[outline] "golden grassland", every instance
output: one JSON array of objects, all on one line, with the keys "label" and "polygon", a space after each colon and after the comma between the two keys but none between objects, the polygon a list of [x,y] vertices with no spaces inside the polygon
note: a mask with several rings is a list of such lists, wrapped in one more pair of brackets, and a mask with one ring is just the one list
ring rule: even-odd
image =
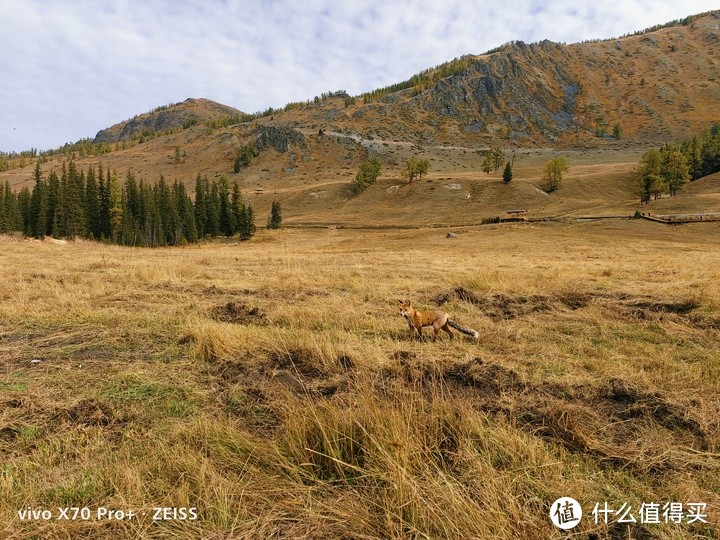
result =
[{"label": "golden grassland", "polygon": [[[720,518],[720,277],[719,224],[700,224],[671,228],[646,222],[498,225],[461,229],[458,239],[445,239],[443,230],[359,231],[336,229],[262,231],[250,243],[214,242],[181,249],[131,249],[79,241],[61,245],[0,236],[0,536],[7,538],[566,538],[548,520],[549,503],[561,496],[575,496],[588,516],[570,536],[576,538],[712,538]],[[588,514],[596,501],[615,507],[646,502],[706,502],[709,524],[596,525]],[[412,299],[418,308],[441,306],[463,324],[479,330],[481,340],[412,341],[397,310],[399,299]],[[19,521],[17,510],[67,506],[131,510],[148,515],[121,521]],[[196,507],[200,519],[152,522],[152,507]]]}]

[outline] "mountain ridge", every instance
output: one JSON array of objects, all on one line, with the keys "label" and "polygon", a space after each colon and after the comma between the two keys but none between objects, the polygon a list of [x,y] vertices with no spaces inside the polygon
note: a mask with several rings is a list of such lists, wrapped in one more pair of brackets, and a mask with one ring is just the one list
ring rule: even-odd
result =
[{"label": "mountain ridge", "polygon": [[[360,135],[409,140],[419,144],[447,143],[454,139],[467,144],[488,143],[493,139],[506,139],[519,145],[566,144],[609,135],[618,124],[626,137],[666,141],[690,135],[718,118],[707,119],[708,101],[720,104],[720,81],[710,73],[719,63],[716,49],[702,51],[703,46],[720,45],[720,11],[712,11],[623,37],[565,45],[545,40],[530,45],[518,40],[479,55],[467,55],[426,70],[401,83],[352,97],[336,92],[325,97],[249,115],[233,107],[202,98],[193,98],[146,113],[99,131],[92,142],[112,143],[158,132],[190,127],[196,123],[221,122],[229,119],[263,121],[267,116],[293,127],[342,131],[359,127]],[[675,114],[683,116],[672,122],[666,117]]]}]

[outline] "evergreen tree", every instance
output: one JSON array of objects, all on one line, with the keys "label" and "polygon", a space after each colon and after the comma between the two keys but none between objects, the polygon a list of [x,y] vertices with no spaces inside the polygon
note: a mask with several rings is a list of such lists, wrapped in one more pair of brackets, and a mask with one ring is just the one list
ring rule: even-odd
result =
[{"label": "evergreen tree", "polygon": [[122,190],[121,201],[122,207],[120,229],[118,237],[118,243],[128,246],[134,246],[138,244],[138,238],[135,221],[134,221],[132,212],[129,205],[127,193],[127,189]]},{"label": "evergreen tree", "polygon": [[230,188],[228,180],[225,175],[221,175],[218,184],[219,210],[219,231],[227,237],[232,236],[237,230],[235,217],[232,211],[230,197]]},{"label": "evergreen tree", "polygon": [[133,217],[134,226],[138,232],[137,241],[137,245],[155,247],[164,245],[164,236],[160,213],[157,202],[156,191],[157,185],[155,188],[141,180],[138,186],[139,196],[139,205],[137,210]]},{"label": "evergreen tree", "polygon": [[204,183],[201,177],[200,173],[198,173],[195,186],[195,195],[194,208],[195,220],[198,234],[200,238],[204,238],[206,234],[206,227],[208,214],[206,194],[207,191]]},{"label": "evergreen tree", "polygon": [[40,163],[38,160],[33,177],[35,181],[30,200],[28,226],[28,234],[38,238],[46,235],[47,223],[47,189],[46,184],[41,174]]},{"label": "evergreen tree", "polygon": [[85,189],[85,200],[86,222],[87,237],[93,239],[100,239],[102,235],[101,224],[101,209],[99,187],[96,179],[94,167],[90,166],[87,173]]},{"label": "evergreen tree", "polygon": [[242,221],[243,228],[239,231],[241,240],[248,240],[254,235],[256,231],[256,227],[254,221],[254,213],[252,208],[250,205],[246,205]]},{"label": "evergreen tree", "polygon": [[503,173],[503,181],[506,185],[510,183],[512,180],[513,175],[511,163],[508,161],[505,165],[505,167]]},{"label": "evergreen tree", "polygon": [[208,192],[206,192],[207,215],[206,234],[213,236],[217,236],[220,232],[220,196],[219,187],[217,182],[214,178]]},{"label": "evergreen tree", "polygon": [[0,233],[10,233],[19,230],[19,216],[17,198],[10,186],[9,181],[5,181],[5,183],[0,185]]},{"label": "evergreen tree", "polygon": [[71,160],[68,165],[67,181],[63,194],[65,207],[66,231],[65,235],[72,239],[78,236],[84,236],[85,230],[85,219],[84,196],[85,196],[84,173],[78,170],[74,160]]},{"label": "evergreen tree", "polygon": [[240,231],[242,229],[245,210],[243,202],[242,196],[238,182],[234,181],[232,185],[231,198],[231,211],[235,221],[236,231]]},{"label": "evergreen tree", "polygon": [[273,200],[271,208],[271,212],[268,220],[267,227],[269,229],[279,229],[281,225],[282,219],[281,213],[281,209],[279,201]]},{"label": "evergreen tree", "polygon": [[179,244],[190,243],[194,243],[198,241],[198,233],[195,221],[195,215],[192,201],[187,192],[183,183],[175,181],[173,188],[173,196],[175,200],[175,206],[177,209],[180,222],[180,231]]},{"label": "evergreen tree", "polygon": [[99,181],[98,186],[99,212],[99,223],[100,235],[97,239],[110,239],[112,235],[111,218],[111,208],[112,208],[110,192],[110,172],[108,168],[107,181],[104,177],[102,163],[99,167],[98,177]]},{"label": "evergreen tree", "polygon": [[31,194],[29,188],[26,186],[21,189],[18,195],[18,207],[21,221],[19,230],[27,236],[30,236],[30,208]]},{"label": "evergreen tree", "polygon": [[658,150],[652,149],[643,154],[641,164],[638,172],[641,202],[645,204],[649,203],[652,195],[655,194],[662,184],[661,169],[661,156]]},{"label": "evergreen tree", "polygon": [[5,204],[7,220],[7,226],[10,232],[22,232],[23,228],[23,224],[21,212],[20,200],[20,196],[13,191],[10,187],[9,182],[6,182]]},{"label": "evergreen tree", "polygon": [[61,182],[55,171],[51,171],[48,176],[48,181],[46,215],[46,222],[47,226],[46,233],[47,235],[59,237],[65,228],[59,225],[59,220],[64,221],[63,194],[61,188]]},{"label": "evergreen tree", "polygon": [[113,243],[123,243],[123,233],[125,226],[124,214],[125,210],[125,202],[124,193],[119,183],[116,173],[111,174],[108,168],[107,175],[107,181],[110,206],[109,214],[110,226],[110,232],[109,237]]},{"label": "evergreen tree", "polygon": [[159,181],[155,185],[155,200],[162,227],[161,241],[161,245],[179,245],[182,241],[182,226],[175,198],[169,186],[161,174]]}]

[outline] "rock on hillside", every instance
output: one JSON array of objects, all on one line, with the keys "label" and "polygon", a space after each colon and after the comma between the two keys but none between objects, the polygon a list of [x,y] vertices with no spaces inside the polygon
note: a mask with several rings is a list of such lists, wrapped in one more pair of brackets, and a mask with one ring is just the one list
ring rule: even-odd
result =
[{"label": "rock on hillside", "polygon": [[457,120],[462,131],[466,133],[484,132],[490,124],[500,124],[509,127],[511,138],[536,134],[547,140],[555,140],[559,134],[570,128],[577,104],[576,98],[580,85],[571,72],[567,47],[547,41],[538,44],[528,45],[518,41],[508,51],[492,55],[485,59],[478,59],[460,74],[442,79],[430,91],[424,92],[405,103],[403,107],[408,109],[417,108],[434,112],[439,118]]},{"label": "rock on hillside", "polygon": [[136,134],[140,134],[145,131],[156,132],[186,127],[195,123],[201,123],[213,120],[219,120],[234,116],[242,116],[242,112],[232,107],[220,104],[209,99],[190,99],[176,104],[158,108],[151,112],[143,114],[105,129],[98,132],[93,143],[111,143],[132,138]]}]

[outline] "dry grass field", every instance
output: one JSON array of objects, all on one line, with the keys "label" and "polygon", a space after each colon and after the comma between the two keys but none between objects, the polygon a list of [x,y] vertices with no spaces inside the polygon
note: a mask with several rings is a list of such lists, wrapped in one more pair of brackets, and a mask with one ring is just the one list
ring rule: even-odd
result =
[{"label": "dry grass field", "polygon": [[[0,236],[0,538],[70,538],[509,538],[716,538],[720,515],[720,257],[717,241],[720,223],[669,227],[642,221],[611,223],[494,225],[458,230],[459,238],[445,239],[445,230],[371,231],[332,229],[261,231],[250,243],[214,242],[181,249],[131,249],[79,241],[61,245]],[[590,513],[596,501],[617,509],[626,501],[636,515],[642,503],[706,502],[707,524],[641,524],[595,523]],[[480,333],[480,340],[412,341],[398,311],[398,299],[411,299],[418,308],[441,308]],[[563,495],[579,499],[586,515],[573,533],[561,533],[548,519],[551,502]],[[153,519],[154,507],[197,508],[196,520]],[[92,519],[56,520],[57,507],[89,507]],[[96,519],[99,507],[137,513],[130,520]],[[54,519],[19,520],[18,510],[52,509]]]}]

